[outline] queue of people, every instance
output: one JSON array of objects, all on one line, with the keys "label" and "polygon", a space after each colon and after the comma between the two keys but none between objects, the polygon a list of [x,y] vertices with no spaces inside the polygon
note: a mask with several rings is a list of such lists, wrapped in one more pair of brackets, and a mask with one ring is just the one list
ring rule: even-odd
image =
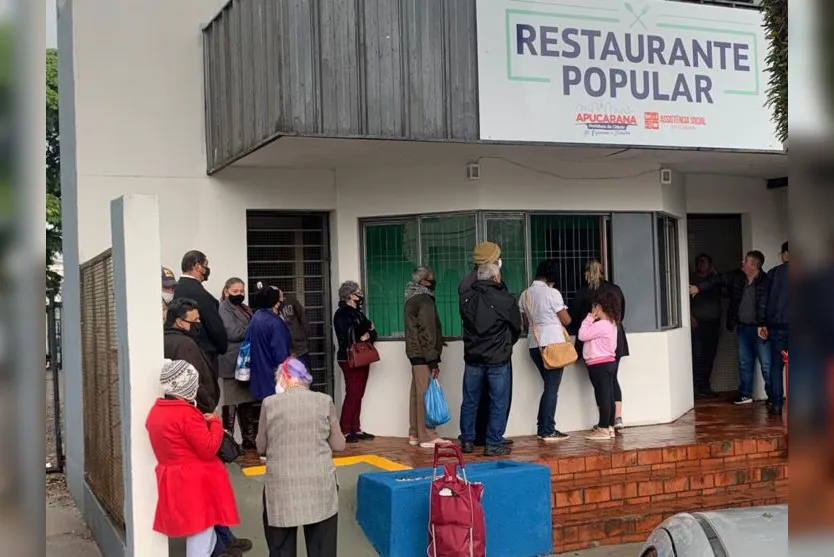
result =
[{"label": "queue of people", "polygon": [[[231,530],[239,521],[233,490],[219,453],[227,438],[233,438],[235,418],[239,419],[243,449],[257,452],[266,464],[263,524],[270,557],[296,555],[297,527],[304,527],[308,556],[330,557],[336,554],[338,493],[331,452],[342,450],[346,440],[337,422],[332,397],[309,390],[312,380],[306,320],[302,304],[276,287],[259,283],[246,304],[245,282],[235,276],[226,281],[219,301],[202,286],[211,274],[207,256],[196,250],[184,254],[179,281],[169,269],[162,267],[162,295],[165,359],[159,377],[163,392],[145,422],[157,460],[157,485],[159,496],[154,529],[170,537],[185,537],[187,557],[237,557],[253,548],[251,540],[236,537]],[[242,347],[247,345],[249,381],[236,378],[241,364],[238,357]],[[222,400],[221,418],[216,411]]]},{"label": "queue of people", "polygon": [[743,257],[740,268],[722,273],[717,273],[708,254],[699,254],[695,259],[695,271],[691,277],[689,290],[692,297],[693,378],[696,397],[714,397],[709,384],[720,338],[721,304],[722,289],[730,297],[726,318],[726,327],[729,332],[736,332],[738,337],[738,361],[739,379],[738,396],[733,402],[738,405],[753,403],[754,364],[759,363],[766,393],[768,410],[771,415],[781,415],[784,404],[784,367],[782,353],[788,351],[788,275],[789,247],[786,241],[781,247],[779,255],[781,263],[768,272],[763,271],[765,255],[757,250],[748,251]]}]

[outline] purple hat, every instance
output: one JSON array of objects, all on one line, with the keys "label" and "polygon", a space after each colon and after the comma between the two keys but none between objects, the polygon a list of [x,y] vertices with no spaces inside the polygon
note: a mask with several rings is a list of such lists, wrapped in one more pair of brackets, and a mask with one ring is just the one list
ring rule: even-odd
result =
[{"label": "purple hat", "polygon": [[308,385],[312,383],[313,379],[303,362],[294,357],[290,357],[282,363],[278,371],[283,374],[286,378],[294,380]]}]

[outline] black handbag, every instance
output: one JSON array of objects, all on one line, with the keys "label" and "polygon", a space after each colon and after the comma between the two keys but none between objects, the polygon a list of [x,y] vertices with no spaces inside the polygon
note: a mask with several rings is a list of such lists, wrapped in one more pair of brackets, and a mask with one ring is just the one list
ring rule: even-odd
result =
[{"label": "black handbag", "polygon": [[236,442],[232,433],[224,430],[224,436],[219,449],[217,455],[224,463],[234,463],[243,453],[241,446]]}]

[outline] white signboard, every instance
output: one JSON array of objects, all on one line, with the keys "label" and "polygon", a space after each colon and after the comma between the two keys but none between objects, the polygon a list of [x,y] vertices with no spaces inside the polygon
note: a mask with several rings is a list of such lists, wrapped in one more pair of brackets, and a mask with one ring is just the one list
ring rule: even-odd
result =
[{"label": "white signboard", "polygon": [[478,0],[477,9],[480,121],[480,136],[482,140],[677,147],[782,151],[769,110],[764,106],[768,77],[765,61],[767,48],[760,11],[665,1],[575,0]]}]

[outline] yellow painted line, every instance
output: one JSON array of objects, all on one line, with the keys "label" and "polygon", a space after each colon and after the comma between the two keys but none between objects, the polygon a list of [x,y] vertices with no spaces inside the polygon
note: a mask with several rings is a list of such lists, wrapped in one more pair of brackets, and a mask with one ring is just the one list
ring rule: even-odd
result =
[{"label": "yellow painted line", "polygon": [[[386,458],[375,455],[358,455],[360,456],[343,457],[333,458],[334,466],[347,466],[362,463],[366,463],[386,471],[396,471],[409,470],[412,468]],[[267,469],[265,465],[242,468],[242,472],[245,476],[250,477],[264,475]]]}]

